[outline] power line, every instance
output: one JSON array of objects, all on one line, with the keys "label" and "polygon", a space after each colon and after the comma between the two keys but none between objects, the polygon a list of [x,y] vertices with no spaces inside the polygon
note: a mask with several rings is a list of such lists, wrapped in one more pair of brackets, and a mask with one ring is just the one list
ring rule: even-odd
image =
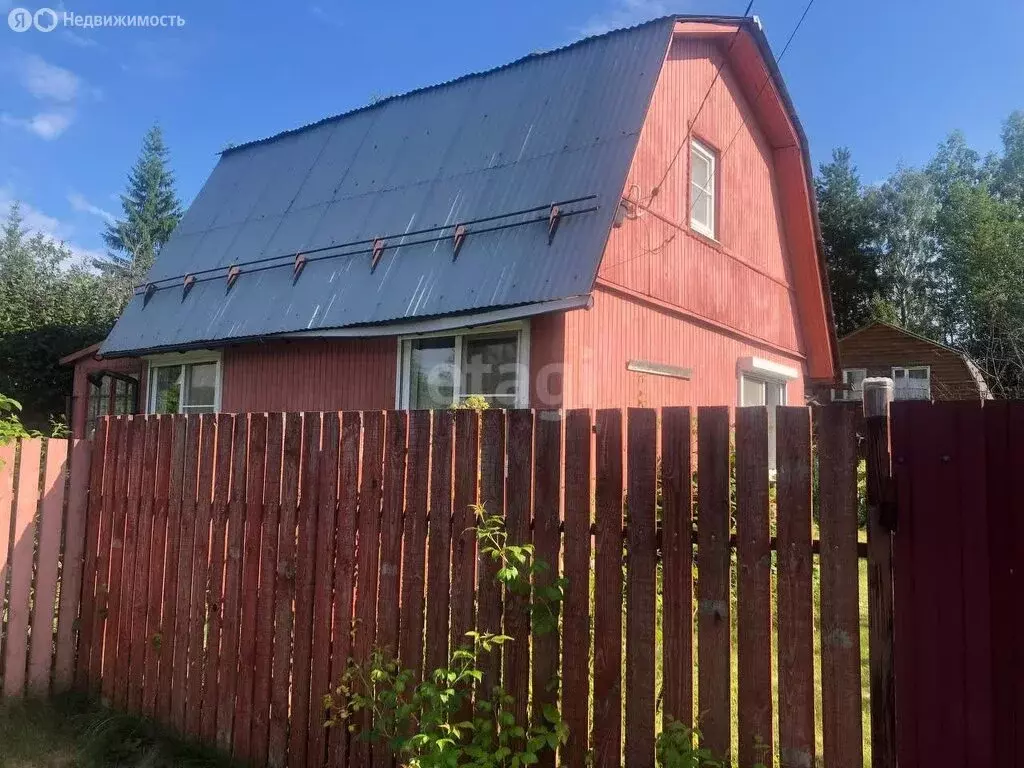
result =
[{"label": "power line", "polygon": [[[683,149],[688,144],[693,128],[709,98],[710,94],[720,77],[728,56],[738,39],[743,27],[742,21],[737,26],[729,45],[719,62],[714,78],[706,91],[695,115],[688,123],[686,133],[659,181],[652,190],[651,199],[657,196],[661,186],[665,181]],[[749,0],[743,16],[747,18],[755,0]]]}]

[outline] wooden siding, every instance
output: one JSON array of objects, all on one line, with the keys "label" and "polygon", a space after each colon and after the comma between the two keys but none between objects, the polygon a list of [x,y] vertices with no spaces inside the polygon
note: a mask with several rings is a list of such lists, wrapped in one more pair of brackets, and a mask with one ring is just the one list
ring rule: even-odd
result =
[{"label": "wooden siding", "polygon": [[865,368],[868,376],[892,377],[892,367],[930,366],[932,400],[949,400],[981,399],[982,395],[979,384],[961,353],[907,333],[897,328],[883,324],[874,324],[854,332],[839,341],[842,368]]},{"label": "wooden siding", "polygon": [[395,380],[397,364],[397,343],[394,337],[279,341],[227,347],[223,353],[221,409],[225,412],[265,412],[392,409],[395,404]]},{"label": "wooden siding", "polygon": [[[740,358],[755,356],[805,371],[805,367],[798,357],[784,355],[700,324],[681,315],[600,286],[594,291],[594,308],[566,314],[566,365],[564,404],[566,408],[655,407],[670,405],[737,405],[737,363]],[[687,380],[634,372],[625,368],[631,359],[692,369],[692,378]],[[803,404],[804,384],[802,377],[787,383],[787,399],[790,404]]]},{"label": "wooden siding", "polygon": [[[695,114],[720,61],[719,45],[709,40],[682,38],[673,43],[655,93],[625,190],[627,198],[644,201],[635,218],[612,232],[598,279],[657,299],[747,337],[750,342],[762,342],[801,356],[806,351],[800,330],[789,248],[784,230],[772,151],[728,64],[711,92],[694,129],[694,135],[718,152],[717,197],[717,243],[689,229],[689,148],[684,145],[672,169],[667,168],[674,153],[685,141],[687,121]],[[661,181],[658,194],[650,200],[650,192]]]},{"label": "wooden siding", "polygon": [[551,313],[544,315],[540,315],[530,319],[530,408],[551,409],[562,407],[564,396],[564,374],[566,319],[568,313]]}]

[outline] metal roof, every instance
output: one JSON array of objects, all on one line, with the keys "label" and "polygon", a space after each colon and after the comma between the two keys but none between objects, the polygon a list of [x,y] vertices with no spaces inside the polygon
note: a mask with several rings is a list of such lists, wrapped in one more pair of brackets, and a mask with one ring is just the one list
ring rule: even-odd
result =
[{"label": "metal roof", "polygon": [[[675,21],[673,16],[582,41],[555,51],[530,56],[503,67],[424,89],[225,152],[146,278],[158,290],[136,294],[101,349],[104,355],[187,347],[270,335],[372,325],[550,301],[588,294],[592,286]],[[548,205],[573,200],[559,207],[564,215],[549,244]],[[467,236],[454,259],[452,236],[458,223],[466,224]],[[308,262],[293,282],[293,260],[296,253],[307,253]],[[374,270],[370,270],[374,239],[387,243]],[[226,271],[237,263],[242,273],[229,289]],[[182,280],[188,273],[203,273],[186,293]]]}]

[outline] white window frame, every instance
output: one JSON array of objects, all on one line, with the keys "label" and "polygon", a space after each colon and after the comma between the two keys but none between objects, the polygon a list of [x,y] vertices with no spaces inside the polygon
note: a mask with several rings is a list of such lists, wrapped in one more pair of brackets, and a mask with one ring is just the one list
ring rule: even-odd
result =
[{"label": "white window frame", "polygon": [[908,365],[906,366],[892,366],[891,373],[894,385],[894,399],[901,399],[895,397],[898,393],[898,386],[896,382],[896,371],[903,371],[905,380],[910,380],[909,372],[914,371],[924,370],[926,374],[925,380],[927,383],[926,397],[921,399],[927,400],[931,400],[931,383],[930,366],[926,365]]},{"label": "white window frame", "polygon": [[453,337],[455,348],[455,374],[453,378],[453,405],[460,403],[467,394],[462,392],[462,360],[464,341],[465,337],[515,331],[518,335],[516,397],[515,408],[525,408],[529,406],[530,362],[530,320],[517,321],[467,328],[399,336],[397,348],[396,409],[409,409],[411,401],[411,342],[418,339],[431,338]]},{"label": "white window frame", "polygon": [[[222,356],[221,351],[209,350],[200,350],[192,352],[169,353],[147,357],[146,402],[146,413],[151,414],[156,413],[156,390],[154,376],[154,372],[157,368],[201,364],[216,363],[214,413],[219,413],[221,409],[223,371]],[[185,403],[180,401],[178,413],[187,413],[182,410]]]},{"label": "white window frame", "polygon": [[[854,396],[856,390],[843,388],[845,389],[833,390],[833,400],[838,401],[853,401],[862,399],[862,390],[860,396]],[[867,368],[842,368],[842,374],[844,387],[847,386],[846,373],[858,373],[862,374],[861,379],[862,381],[867,378]]]},{"label": "white window frame", "polygon": [[[690,228],[711,239],[717,239],[717,181],[718,177],[717,154],[711,147],[692,137],[691,142],[690,173],[689,174],[687,199],[689,207],[688,218]],[[694,219],[695,203],[693,192],[693,187],[696,183],[694,177],[694,171],[692,157],[693,153],[699,154],[708,162],[710,169],[710,190],[698,184],[704,194],[709,197],[710,203],[708,208],[710,221],[707,225]]]}]

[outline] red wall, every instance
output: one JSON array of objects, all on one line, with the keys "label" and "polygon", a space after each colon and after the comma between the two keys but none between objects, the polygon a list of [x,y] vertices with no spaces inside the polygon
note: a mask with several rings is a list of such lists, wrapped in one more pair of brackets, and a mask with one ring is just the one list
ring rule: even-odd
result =
[{"label": "red wall", "polygon": [[397,344],[394,336],[364,339],[339,339],[276,341],[235,346],[224,349],[221,408],[226,412],[269,411],[302,411],[388,409],[395,407],[395,380],[397,360]]}]

